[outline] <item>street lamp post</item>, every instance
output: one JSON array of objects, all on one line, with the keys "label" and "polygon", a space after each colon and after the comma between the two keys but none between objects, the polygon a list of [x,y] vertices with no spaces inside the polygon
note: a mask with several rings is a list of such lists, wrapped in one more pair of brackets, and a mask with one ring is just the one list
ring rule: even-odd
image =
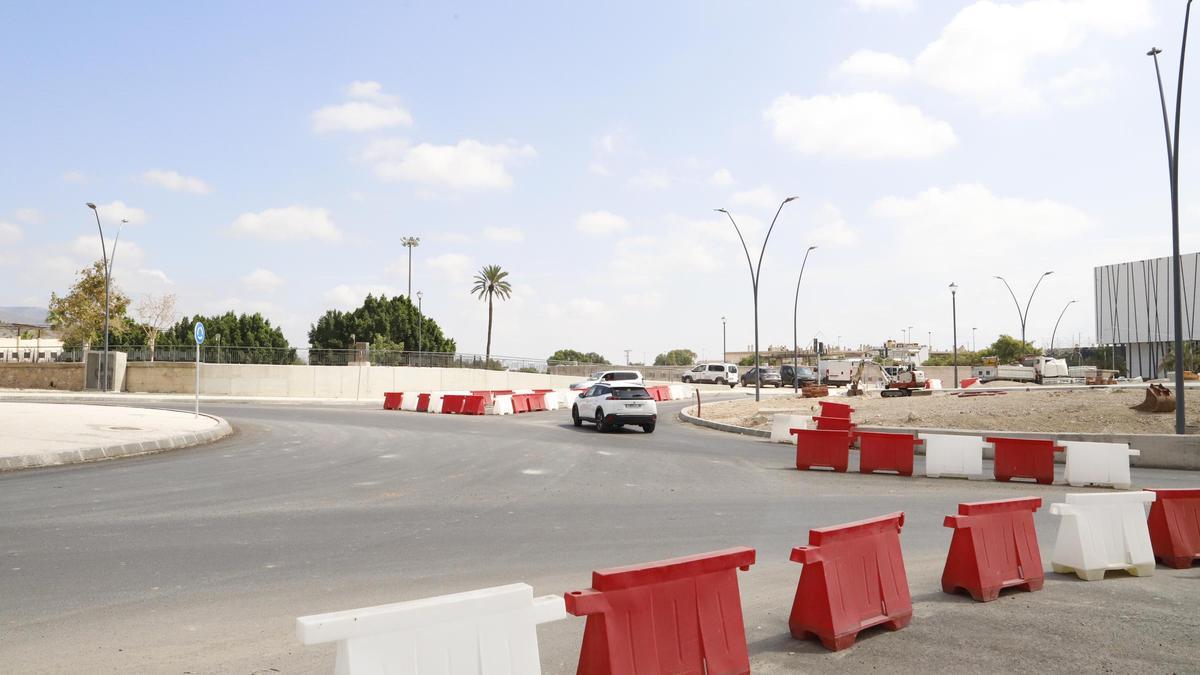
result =
[{"label": "street lamp post", "polygon": [[907,335],[906,339],[906,343],[911,345],[912,341],[912,330],[913,326],[908,326],[906,334]]},{"label": "street lamp post", "polygon": [[419,290],[416,295],[418,299],[418,317],[419,321],[417,337],[418,337],[418,352],[417,356],[419,361],[423,346],[423,313],[422,306],[423,292]]},{"label": "street lamp post", "polygon": [[402,237],[401,239],[402,245],[408,249],[408,296],[410,303],[412,296],[411,286],[412,266],[412,250],[419,245],[420,239],[419,237]]},{"label": "street lamp post", "polygon": [[1183,80],[1188,26],[1190,18],[1190,8],[1192,0],[1187,1],[1180,54],[1173,135],[1168,119],[1166,103],[1157,56],[1162,51],[1154,47],[1147,53],[1154,61],[1160,98],[1167,149],[1172,215],[1172,268],[1173,286],[1174,352],[1175,359],[1176,434],[1184,434],[1186,429],[1185,418],[1185,399],[1183,352],[1183,323],[1181,285],[1182,272],[1181,267],[1179,228],[1179,142]]},{"label": "street lamp post", "polygon": [[972,352],[977,352],[976,343],[976,335],[977,327],[972,327]]},{"label": "street lamp post", "polygon": [[817,246],[809,246],[805,253],[797,283],[794,302],[793,325],[794,350],[793,353],[793,378],[794,392],[798,392],[798,378],[797,374],[798,362],[798,341],[797,326],[798,304],[798,295],[804,271],[809,253],[817,248]]},{"label": "street lamp post", "polygon": [[1021,328],[1021,340],[1023,344],[1026,342],[1026,324],[1029,308],[1033,297],[1040,284],[1045,277],[1053,274],[1053,271],[1047,271],[1041,275],[1030,294],[1023,312],[1019,303],[1011,287],[1005,279],[1000,276],[994,276],[994,278],[1002,281],[1010,293],[1018,312]]},{"label": "street lamp post", "polygon": [[729,218],[735,229],[741,242],[751,274],[754,311],[755,353],[755,369],[756,377],[755,398],[756,402],[761,400],[761,371],[759,345],[758,302],[758,293],[762,259],[765,253],[765,249],[782,208],[788,203],[797,198],[793,196],[783,200],[778,208],[769,228],[760,251],[757,267],[753,263],[744,239],[738,227],[731,214],[725,208],[719,208],[714,210],[723,213]]},{"label": "street lamp post", "polygon": [[723,351],[722,362],[727,361],[726,332],[726,317],[722,315],[721,319],[722,323],[722,341]]},{"label": "street lamp post", "polygon": [[1052,332],[1052,336],[1048,350],[1052,351],[1054,347],[1054,339],[1060,322],[1068,307],[1077,301],[1073,299],[1068,302],[1063,308],[1056,322]]},{"label": "street lamp post", "polygon": [[958,360],[957,330],[956,307],[956,297],[957,285],[953,281],[949,286],[952,294],[952,328],[953,350],[954,384],[956,389],[959,385]]},{"label": "street lamp post", "polygon": [[[111,269],[111,259],[104,239],[104,235],[98,213],[98,207],[93,203],[89,202],[85,205],[94,212],[102,248],[102,259],[105,281],[104,316],[103,328],[104,336],[104,350],[100,359],[100,366],[99,385],[102,390],[108,391],[108,381],[107,372],[109,345],[109,304]],[[121,229],[119,225],[112,254],[114,258],[118,241]],[[122,219],[121,224],[127,223],[129,219]]]}]

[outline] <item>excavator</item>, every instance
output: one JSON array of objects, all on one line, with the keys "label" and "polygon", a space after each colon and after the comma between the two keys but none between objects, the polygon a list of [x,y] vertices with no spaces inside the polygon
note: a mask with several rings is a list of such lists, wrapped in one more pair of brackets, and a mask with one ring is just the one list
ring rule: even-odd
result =
[{"label": "excavator", "polygon": [[881,391],[881,397],[887,398],[911,396],[914,390],[924,389],[926,385],[926,378],[924,372],[909,365],[897,373],[896,377],[888,382],[885,389]]}]

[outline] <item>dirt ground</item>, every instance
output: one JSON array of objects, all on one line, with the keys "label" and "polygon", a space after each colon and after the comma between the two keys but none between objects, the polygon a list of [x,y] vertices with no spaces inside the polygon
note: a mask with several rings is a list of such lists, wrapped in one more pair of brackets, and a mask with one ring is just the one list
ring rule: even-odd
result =
[{"label": "dirt ground", "polygon": [[[883,399],[876,391],[857,398],[833,397],[827,399],[851,404],[855,408],[854,422],[863,426],[880,426],[973,429],[999,431],[1126,433],[1174,433],[1174,413],[1145,413],[1129,409],[1144,399],[1144,388],[1119,389],[1012,391],[990,396],[960,397],[950,394]],[[817,414],[819,399],[781,397],[765,399],[758,404],[751,400],[718,402],[704,405],[703,412],[706,419],[756,428],[769,428],[773,414]],[[1190,433],[1200,432],[1200,406],[1187,405],[1187,425]]]}]

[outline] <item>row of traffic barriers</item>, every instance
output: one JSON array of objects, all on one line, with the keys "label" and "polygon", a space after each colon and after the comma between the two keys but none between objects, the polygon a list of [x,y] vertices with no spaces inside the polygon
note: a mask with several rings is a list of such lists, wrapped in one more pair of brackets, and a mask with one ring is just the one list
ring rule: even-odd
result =
[{"label": "row of traffic barriers", "polygon": [[[568,389],[527,389],[523,390],[483,390],[427,392],[385,392],[383,400],[383,409],[450,414],[482,415],[487,414],[503,415],[556,410],[570,407],[581,391]],[[683,385],[662,385],[645,387],[655,401],[681,400],[691,397],[693,388]]]},{"label": "row of traffic barriers", "polygon": [[[756,563],[756,550],[742,547],[662,561],[593,571],[590,588],[534,598],[531,587],[521,583],[400,603],[298,618],[297,633],[304,645],[338,642],[335,673],[540,673],[536,625],[573,616],[587,617],[576,671],[581,675],[656,673],[750,673],[737,573]],[[817,638],[829,651],[849,648],[862,630],[879,625],[893,631],[907,627],[914,613],[900,542],[905,513],[897,512],[870,519],[810,530],[808,544],[794,548],[790,559],[802,566],[788,621],[790,633],[797,639]],[[1096,581],[1115,568],[1143,577],[1154,572],[1155,558],[1172,567],[1189,567],[1200,555],[1200,489],[1114,493],[1069,494],[1049,510],[1062,517],[1051,562],[1053,570]],[[960,504],[943,522],[953,533],[941,581],[944,593],[966,592],[978,602],[994,601],[1005,588],[1041,591],[1045,576],[1032,514],[1042,506],[1041,498],[1027,498]],[[1143,508],[1152,503],[1148,522]]]},{"label": "row of traffic barriers", "polygon": [[848,471],[850,447],[857,441],[860,453],[860,473],[891,472],[912,477],[916,450],[924,446],[925,472],[928,477],[956,476],[969,478],[983,476],[983,454],[988,448],[993,450],[993,475],[995,480],[1030,479],[1042,484],[1053,484],[1054,478],[1055,453],[1065,453],[1064,482],[1075,487],[1093,485],[1127,489],[1131,486],[1129,459],[1141,453],[1127,444],[1000,437],[921,433],[913,434],[860,431],[852,420],[853,408],[846,404],[820,400],[821,414],[811,417],[812,427],[801,417],[804,426],[792,427],[798,416],[787,416],[779,421],[787,427],[773,428],[772,438],[777,440],[784,428],[796,441],[796,468],[803,470],[819,467],[844,472]]}]

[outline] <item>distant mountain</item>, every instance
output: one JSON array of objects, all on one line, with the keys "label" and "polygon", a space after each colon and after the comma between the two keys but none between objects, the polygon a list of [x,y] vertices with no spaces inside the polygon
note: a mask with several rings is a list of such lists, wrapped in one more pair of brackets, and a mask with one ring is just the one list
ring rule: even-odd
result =
[{"label": "distant mountain", "polygon": [[0,323],[13,323],[43,325],[48,323],[47,318],[48,311],[44,308],[25,306],[0,306]]}]

